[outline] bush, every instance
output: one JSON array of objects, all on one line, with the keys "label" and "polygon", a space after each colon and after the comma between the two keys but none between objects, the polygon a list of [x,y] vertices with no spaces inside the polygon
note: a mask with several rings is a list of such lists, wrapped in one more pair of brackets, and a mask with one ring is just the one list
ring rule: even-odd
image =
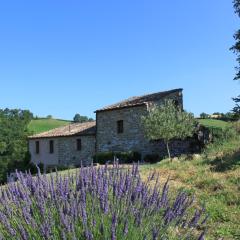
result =
[{"label": "bush", "polygon": [[155,172],[149,175],[148,180],[142,182],[137,165],[133,165],[132,169],[122,170],[119,166],[92,168],[82,168],[77,172],[65,176],[52,174],[48,176],[39,174],[37,178],[29,174],[16,174],[19,180],[17,184],[10,184],[1,189],[0,200],[0,239],[84,239],[88,240],[99,239],[112,239],[139,240],[147,239],[151,240],[164,239],[204,239],[207,215],[204,208],[194,208],[194,199],[182,190],[176,197],[170,196],[168,181],[164,184],[162,190],[159,186],[159,177]]},{"label": "bush", "polygon": [[215,137],[217,140],[218,141],[225,141],[236,138],[237,137],[237,133],[235,128],[234,127],[230,125],[230,126],[227,127],[221,130],[221,132],[217,135],[215,135]]},{"label": "bush", "polygon": [[233,126],[233,127],[238,134],[240,134],[240,121],[237,121],[232,124]]},{"label": "bush", "polygon": [[121,164],[128,163],[137,162],[141,160],[141,154],[135,151],[131,151],[127,152],[107,152],[97,153],[93,158],[93,162],[95,163],[104,164],[109,161],[112,162],[114,161],[114,157],[116,157]]},{"label": "bush", "polygon": [[103,164],[104,164],[109,161],[113,161],[114,157],[114,153],[112,152],[101,152],[103,153],[98,153],[94,155],[93,160],[94,163],[97,163],[102,165]]},{"label": "bush", "polygon": [[210,131],[213,137],[213,140],[216,141],[225,141],[231,139],[236,138],[238,134],[237,131],[237,124],[236,126],[232,125],[230,125],[224,128],[209,128]]},{"label": "bush", "polygon": [[156,163],[162,160],[164,158],[162,158],[157,154],[149,154],[144,157],[144,161],[147,163]]}]

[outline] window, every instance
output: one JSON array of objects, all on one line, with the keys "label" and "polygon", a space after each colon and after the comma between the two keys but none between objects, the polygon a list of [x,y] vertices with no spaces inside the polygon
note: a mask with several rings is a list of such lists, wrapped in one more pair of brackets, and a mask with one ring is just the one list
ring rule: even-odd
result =
[{"label": "window", "polygon": [[178,100],[174,100],[173,102],[176,107],[179,107],[179,101]]},{"label": "window", "polygon": [[54,153],[54,142],[55,141],[51,140],[49,142],[49,151],[51,154]]},{"label": "window", "polygon": [[39,154],[39,149],[40,151],[39,145],[39,141],[36,141],[35,144],[35,150],[36,154]]},{"label": "window", "polygon": [[81,151],[82,147],[82,143],[81,139],[77,139],[77,151]]},{"label": "window", "polygon": [[123,128],[123,120],[119,120],[118,122],[117,120],[117,132],[118,134],[123,133],[124,129]]}]

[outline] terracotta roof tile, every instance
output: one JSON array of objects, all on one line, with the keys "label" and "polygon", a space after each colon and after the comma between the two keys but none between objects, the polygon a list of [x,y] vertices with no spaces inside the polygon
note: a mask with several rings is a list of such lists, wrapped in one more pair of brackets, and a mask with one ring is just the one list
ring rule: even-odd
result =
[{"label": "terracotta roof tile", "polygon": [[147,102],[156,101],[161,99],[172,93],[176,92],[180,92],[184,89],[178,88],[180,89],[175,89],[168,91],[161,92],[150,94],[144,95],[142,96],[132,97],[122,101],[115,104],[110,105],[103,108],[95,111],[96,112],[111,110],[116,109],[128,107],[143,105],[147,103]]},{"label": "terracotta roof tile", "polygon": [[74,123],[64,126],[53,129],[48,131],[30,136],[29,135],[29,139],[40,138],[58,137],[84,135],[95,135],[96,133],[96,122],[94,121],[92,122],[78,123]]}]

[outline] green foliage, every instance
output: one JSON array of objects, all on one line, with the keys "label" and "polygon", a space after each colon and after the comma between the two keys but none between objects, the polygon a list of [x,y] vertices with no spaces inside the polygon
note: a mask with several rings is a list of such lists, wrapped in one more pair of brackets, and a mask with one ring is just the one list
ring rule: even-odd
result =
[{"label": "green foliage", "polygon": [[184,139],[193,135],[195,129],[196,123],[193,114],[183,111],[175,105],[173,101],[169,100],[162,105],[158,107],[154,107],[150,110],[148,115],[142,118],[143,124],[145,131],[146,136],[151,140],[156,140],[163,139],[166,144],[168,152],[169,158],[171,158],[169,146],[169,141],[173,139]]},{"label": "green foliage", "polygon": [[22,166],[28,164],[29,160],[27,149],[27,140],[28,132],[27,127],[30,121],[33,117],[32,113],[27,110],[11,109],[3,109],[5,110],[0,109],[0,182],[6,181],[7,172],[14,170],[16,168],[23,168]]},{"label": "green foliage", "polygon": [[77,113],[77,115],[76,113],[73,119],[74,122],[85,123],[83,122],[95,121],[91,118],[86,117],[88,116],[81,116],[81,115]]},{"label": "green foliage", "polygon": [[209,215],[208,230],[208,235],[205,239],[239,239],[240,233],[239,225],[240,219],[240,200],[239,196],[240,172],[240,137],[219,142],[215,142],[209,145],[203,154],[193,160],[184,159],[183,162],[180,157],[177,161],[170,162],[167,160],[163,160],[159,163],[142,165],[140,169],[143,177],[147,176],[148,172],[153,170],[160,174],[160,176],[171,177],[170,186],[170,191],[177,192],[181,189],[183,189],[192,194],[201,201],[197,200],[196,205],[203,203],[204,204]]},{"label": "green foliage", "polygon": [[[231,49],[237,56],[237,60],[238,64],[240,64],[240,30],[239,30],[234,34],[234,38],[236,42],[235,43],[231,48]],[[240,18],[240,0],[234,0],[234,5],[235,11]],[[240,78],[240,70],[239,66],[237,68],[236,66],[237,73],[235,77],[235,80],[239,80]]]},{"label": "green foliage", "polygon": [[234,125],[229,123],[224,128],[214,127],[209,127],[210,133],[212,134],[214,142],[219,142],[220,144],[231,139],[234,139],[238,137],[238,133],[236,127],[235,129]]},{"label": "green foliage", "polygon": [[200,114],[200,118],[205,119],[209,118],[210,117],[209,114],[203,112],[203,113]]},{"label": "green foliage", "polygon": [[224,114],[223,117],[224,119],[230,121],[235,119],[235,116],[233,112],[228,112]]},{"label": "green foliage", "polygon": [[240,121],[235,121],[237,122],[232,123],[232,125],[235,130],[239,135],[240,133]]},{"label": "green foliage", "polygon": [[107,152],[97,153],[93,158],[93,162],[95,163],[104,164],[108,161],[113,162],[115,156],[119,161],[119,163],[128,163],[137,162],[141,160],[141,154],[135,151],[130,151],[128,152]]},{"label": "green foliage", "polygon": [[[238,67],[237,65],[236,70],[237,72],[235,77],[234,80],[240,80],[240,30],[238,30],[234,35],[235,43],[231,48],[232,51],[236,54],[237,58],[236,61],[237,59]],[[238,97],[234,98],[233,99],[236,104],[234,108],[233,107],[233,111],[238,118],[240,118],[240,104],[239,106],[240,100],[240,94]],[[235,12],[240,18],[240,0],[234,0],[233,2],[234,4]]]},{"label": "green foliage", "polygon": [[234,112],[235,116],[235,118],[240,119],[240,94],[238,97],[234,98],[233,99],[233,100],[236,104],[233,109],[232,111]]},{"label": "green foliage", "polygon": [[39,133],[53,129],[59,127],[67,125],[71,122],[70,121],[64,120],[52,119],[41,118],[37,119],[34,119],[29,123],[28,128],[29,132],[34,133]]}]

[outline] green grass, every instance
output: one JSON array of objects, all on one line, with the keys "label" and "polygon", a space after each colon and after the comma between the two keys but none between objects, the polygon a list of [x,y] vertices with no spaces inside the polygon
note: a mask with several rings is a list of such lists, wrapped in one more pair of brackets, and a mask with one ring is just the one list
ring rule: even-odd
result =
[{"label": "green grass", "polygon": [[52,119],[48,119],[44,118],[42,119],[33,119],[30,123],[28,127],[28,128],[30,132],[35,134],[36,133],[40,133],[46,131],[62,126],[66,125],[70,123],[70,121],[64,120]]},{"label": "green grass", "polygon": [[[182,157],[172,162],[168,160],[164,160],[156,164],[148,164],[140,166],[141,175],[143,179],[146,178],[150,171],[154,170],[160,173],[160,181],[163,182],[170,176],[170,191],[173,191],[176,195],[179,190],[185,190],[190,194],[194,194],[196,197],[196,205],[205,204],[206,209],[210,216],[208,224],[209,226],[207,237],[207,239],[240,239],[240,230],[239,226],[240,218],[240,139],[234,139],[209,146],[200,157],[191,159],[186,157]],[[44,119],[40,120],[34,120],[30,124],[30,128],[37,132],[48,130],[52,128],[67,124],[69,122],[50,119]],[[200,123],[206,126],[218,128],[225,128],[229,123],[220,120],[208,119],[200,119]],[[68,171],[64,171],[60,173],[65,175]],[[57,122],[57,124],[48,124],[51,122]],[[75,171],[74,169],[69,171]]]},{"label": "green grass", "polygon": [[240,239],[240,230],[239,226],[240,218],[240,139],[236,140],[231,140],[227,142],[222,142],[221,147],[212,145],[199,157],[191,160],[186,157],[182,157],[172,162],[168,160],[164,160],[156,164],[149,165],[143,165],[141,168],[142,178],[146,177],[150,171],[154,170],[160,173],[160,179],[163,183],[170,175],[170,190],[176,193],[180,190],[185,190],[190,194],[194,194],[196,197],[197,205],[205,204],[206,209],[210,216],[208,224],[208,239]]},{"label": "green grass", "polygon": [[207,127],[220,128],[224,128],[228,126],[229,124],[228,122],[220,120],[214,119],[199,119],[198,121],[203,125]]},{"label": "green grass", "polygon": [[[240,139],[234,139],[221,143],[221,146],[215,144],[209,146],[203,154],[194,156],[194,154],[191,159],[187,156],[183,156],[171,162],[167,159],[155,164],[150,164],[140,165],[140,172],[143,180],[147,180],[148,174],[153,171],[160,173],[160,183],[164,183],[169,176],[170,178],[170,191],[175,195],[181,190],[185,190],[188,194],[195,195],[196,200],[195,204],[196,206],[204,205],[208,214],[209,214],[207,239],[240,239],[240,230],[239,226],[240,218]],[[64,171],[60,174],[66,174],[70,171],[76,171],[76,169]]]}]

